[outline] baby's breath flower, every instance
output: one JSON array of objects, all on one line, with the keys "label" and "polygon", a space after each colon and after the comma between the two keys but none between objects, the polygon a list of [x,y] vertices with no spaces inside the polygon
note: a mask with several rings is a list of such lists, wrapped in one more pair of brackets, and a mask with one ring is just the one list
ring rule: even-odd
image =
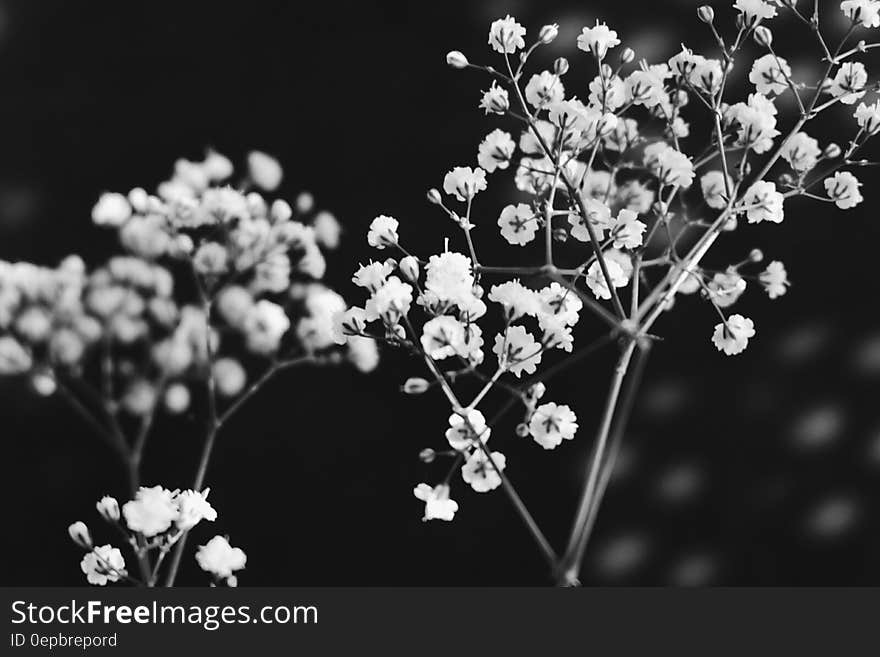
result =
[{"label": "baby's breath flower", "polygon": [[398,238],[397,230],[400,223],[392,217],[384,215],[380,215],[373,220],[370,225],[367,238],[369,245],[380,250],[398,243]]},{"label": "baby's breath flower", "polygon": [[506,316],[509,321],[514,321],[525,315],[530,316],[536,316],[542,309],[541,299],[536,292],[522,285],[518,279],[514,279],[491,287],[488,297],[489,300],[500,304],[504,307]]},{"label": "baby's breath flower", "polygon": [[493,113],[503,115],[508,111],[510,106],[509,99],[509,95],[506,89],[498,86],[496,81],[493,80],[489,90],[483,92],[479,107],[485,110],[485,114]]},{"label": "baby's breath flower", "polygon": [[175,498],[179,511],[179,515],[175,520],[176,525],[180,531],[186,531],[192,528],[202,520],[215,521],[217,517],[217,513],[207,500],[210,489],[206,489],[202,492],[191,490],[186,490],[177,494]]},{"label": "baby's breath flower", "polygon": [[247,157],[247,163],[250,177],[257,186],[262,189],[268,191],[273,191],[279,187],[283,176],[283,171],[278,161],[274,158],[265,153],[258,151],[251,151]]},{"label": "baby's breath flower", "polygon": [[80,564],[82,572],[86,575],[88,583],[99,586],[103,586],[110,582],[118,582],[125,571],[125,562],[120,550],[109,545],[97,546],[84,556]]},{"label": "baby's breath flower", "polygon": [[759,274],[759,279],[771,299],[775,299],[785,294],[789,283],[786,270],[782,262],[778,261],[773,261],[768,264],[766,269]]},{"label": "baby's breath flower", "polygon": [[613,48],[621,43],[617,36],[617,32],[608,28],[605,23],[600,23],[597,19],[595,27],[589,28],[583,28],[581,34],[577,39],[577,45],[580,50],[593,53],[597,59],[602,60],[606,56],[608,49]]},{"label": "baby's breath flower", "polygon": [[502,481],[499,471],[504,471],[506,464],[506,457],[501,452],[491,452],[491,459],[480,449],[476,449],[467,459],[462,467],[462,479],[471,486],[476,493],[488,492],[495,489],[501,485]]},{"label": "baby's breath flower", "polygon": [[[720,210],[725,208],[727,204],[725,181],[723,171],[714,170],[709,172],[702,176],[700,181],[703,194],[707,205],[711,208]],[[733,189],[733,183],[729,176],[727,178],[727,184],[730,189]]]},{"label": "baby's breath flower", "polygon": [[176,383],[169,386],[164,393],[163,400],[165,407],[170,413],[177,414],[182,413],[188,409],[190,405],[191,397],[189,390],[184,384]]},{"label": "baby's breath flower", "polygon": [[418,280],[420,268],[418,259],[414,256],[405,256],[398,264],[398,268],[405,279],[411,282],[415,282]]},{"label": "baby's breath flower", "polygon": [[860,62],[845,62],[840,66],[827,91],[842,103],[849,105],[853,104],[865,95],[865,88],[868,81],[868,74],[864,65]]},{"label": "baby's breath flower", "polygon": [[[611,228],[612,222],[610,209],[605,203],[596,199],[588,198],[584,201],[587,217],[595,231],[597,239],[603,240],[605,231]],[[583,217],[581,214],[569,214],[568,221],[572,227],[570,232],[572,237],[582,242],[590,242],[590,234]]]},{"label": "baby's breath flower", "polygon": [[707,284],[710,295],[716,306],[723,308],[733,305],[739,298],[745,290],[747,285],[745,280],[733,268],[729,268],[727,272],[717,272]]},{"label": "baby's breath flower", "polygon": [[[589,288],[598,299],[611,299],[612,295],[609,289],[600,264],[595,260],[587,270],[585,281]],[[607,254],[603,256],[612,285],[616,288],[625,287],[628,283],[628,277],[619,263],[609,258]]]},{"label": "baby's breath flower", "polygon": [[504,334],[496,334],[493,351],[498,358],[499,366],[509,371],[518,377],[524,372],[528,374],[533,374],[542,358],[542,349],[531,334],[522,326],[513,326],[507,328]]},{"label": "baby's breath flower", "polygon": [[850,172],[846,171],[842,172],[838,171],[831,177],[825,179],[824,184],[826,191],[831,199],[833,199],[838,208],[843,209],[849,209],[859,204],[863,199],[859,189],[861,184],[855,176]]},{"label": "baby's breath flower", "polygon": [[643,234],[647,227],[643,222],[639,221],[637,213],[627,209],[621,209],[611,229],[612,235],[614,238],[613,246],[618,249],[625,248],[632,249],[642,245],[643,241]]},{"label": "baby's breath flower", "polygon": [[553,103],[559,102],[564,99],[565,92],[563,84],[559,76],[549,71],[542,71],[541,73],[535,74],[531,77],[525,88],[525,99],[536,109],[541,109]]},{"label": "baby's breath flower", "polygon": [[866,28],[875,28],[880,27],[880,3],[876,0],[843,0],[840,4],[840,8],[844,15],[854,23],[859,23]]},{"label": "baby's breath flower", "polygon": [[755,335],[754,322],[738,313],[727,318],[726,323],[720,323],[716,325],[712,340],[718,350],[723,352],[727,355],[736,355],[744,351],[748,344],[749,339]]},{"label": "baby's breath flower", "polygon": [[781,223],[784,217],[784,198],[782,194],[776,191],[776,184],[770,181],[758,181],[747,190],[744,196],[743,201],[748,209],[746,213],[749,223],[757,223],[763,221],[769,221],[775,223]]},{"label": "baby's breath flower", "polygon": [[338,312],[333,316],[333,338],[336,343],[341,345],[348,343],[350,338],[354,336],[359,336],[366,332],[366,325],[368,320],[366,311],[358,307],[353,307],[344,311]]},{"label": "baby's breath flower", "polygon": [[880,131],[880,100],[876,100],[871,106],[864,103],[860,103],[854,115],[857,120],[859,127],[863,128],[868,135],[873,135]]},{"label": "baby's breath flower", "polygon": [[120,518],[120,508],[118,502],[114,497],[108,496],[103,496],[96,504],[96,508],[99,514],[108,522],[117,522]]},{"label": "baby's breath flower", "polygon": [[239,548],[233,548],[225,537],[215,536],[205,545],[200,545],[195,556],[198,564],[204,571],[208,572],[221,579],[230,578],[234,572],[244,568],[247,560],[245,553]]},{"label": "baby's breath flower", "polygon": [[443,189],[447,194],[455,196],[457,200],[464,202],[472,199],[477,193],[486,189],[487,185],[485,171],[478,167],[474,169],[470,167],[454,167],[444,178]]},{"label": "baby's breath flower", "polygon": [[29,370],[32,366],[32,358],[29,352],[14,338],[8,335],[0,336],[0,374],[7,375],[21,374]]},{"label": "baby's breath flower", "polygon": [[243,389],[247,379],[246,371],[237,360],[228,357],[217,359],[213,365],[212,371],[217,393],[224,397],[233,397],[239,394]]},{"label": "baby's breath flower", "polygon": [[265,355],[277,351],[283,336],[290,327],[290,321],[282,307],[275,303],[266,299],[261,299],[252,306],[244,320],[243,325],[247,347],[252,352]]},{"label": "baby's breath flower", "polygon": [[466,356],[467,350],[465,341],[466,337],[466,327],[458,320],[448,314],[433,318],[424,324],[421,340],[422,349],[434,360],[439,360],[458,355]]},{"label": "baby's breath flower", "polygon": [[538,228],[538,220],[530,206],[521,203],[515,206],[509,204],[502,211],[497,223],[501,229],[501,234],[509,244],[523,246],[534,239]]},{"label": "baby's breath flower", "polygon": [[755,86],[758,92],[765,95],[771,94],[778,95],[785,91],[789,86],[787,81],[791,76],[791,70],[786,60],[771,53],[756,59],[749,74],[749,79]]},{"label": "baby's breath flower", "polygon": [[524,37],[526,33],[526,29],[513,18],[509,14],[503,19],[499,19],[493,22],[490,27],[488,43],[492,46],[495,51],[504,54],[511,54],[525,47]]},{"label": "baby's breath flower", "polygon": [[138,532],[147,537],[151,537],[166,531],[179,517],[179,509],[174,499],[174,493],[160,486],[156,486],[149,488],[143,486],[138,489],[134,500],[127,502],[122,508],[122,513],[128,527],[131,531]]},{"label": "baby's breath flower", "polygon": [[746,27],[753,27],[765,19],[776,17],[776,9],[772,3],[761,0],[736,0],[733,6],[742,14]]},{"label": "baby's breath flower", "polygon": [[72,541],[78,546],[85,549],[91,549],[92,545],[92,541],[90,533],[85,523],[81,521],[78,521],[71,524],[68,528],[68,533]]},{"label": "baby's breath flower", "polygon": [[471,269],[471,262],[469,258],[461,254],[453,252],[446,252],[439,255],[432,255],[425,266],[426,276],[425,289],[435,295],[439,300],[454,303],[462,301],[468,301],[473,295],[474,278]]},{"label": "baby's breath flower", "polygon": [[516,145],[510,134],[497,128],[489,133],[480,144],[478,150],[478,163],[486,172],[491,173],[498,169],[502,170],[507,169],[514,152]]},{"label": "baby's breath flower", "polygon": [[379,351],[375,340],[371,338],[360,336],[351,336],[348,341],[348,349],[346,353],[346,358],[359,372],[366,373],[373,371],[379,365]]},{"label": "baby's breath flower", "polygon": [[362,265],[355,273],[352,278],[352,282],[361,287],[365,288],[371,292],[374,292],[384,285],[388,276],[393,272],[394,268],[392,265],[386,262],[375,262],[371,261],[366,265]]},{"label": "baby's breath flower", "polygon": [[664,142],[657,142],[645,148],[644,159],[645,165],[652,169],[662,185],[676,185],[683,188],[688,188],[692,184],[695,173],[690,158]]},{"label": "baby's breath flower", "polygon": [[803,132],[799,132],[790,138],[781,151],[782,156],[796,172],[801,173],[807,172],[815,166],[822,153],[817,140]]},{"label": "baby's breath flower", "polygon": [[552,282],[550,285],[540,290],[538,294],[542,302],[539,318],[546,315],[552,316],[562,324],[571,326],[577,323],[583,306],[581,299],[572,291],[556,282]]},{"label": "baby's breath flower", "polygon": [[576,414],[566,405],[560,405],[550,402],[537,407],[532,415],[529,425],[529,430],[535,441],[545,449],[552,449],[560,445],[564,439],[571,440],[578,428]]},{"label": "baby's breath flower", "polygon": [[397,276],[391,276],[381,288],[375,292],[368,303],[367,310],[368,316],[372,308],[380,316],[392,325],[397,323],[402,316],[406,315],[409,311],[412,300],[412,288],[409,284],[403,283]]},{"label": "baby's breath flower", "polygon": [[132,209],[130,204],[126,197],[120,193],[103,193],[92,210],[92,218],[95,224],[117,227],[125,223],[132,216]]},{"label": "baby's breath flower", "polygon": [[447,484],[441,484],[433,488],[427,484],[421,482],[413,491],[416,498],[426,503],[423,521],[435,519],[447,521],[453,520],[455,514],[458,510],[459,506],[455,501],[449,498],[450,488]]},{"label": "baby's breath flower", "polygon": [[486,424],[485,417],[478,409],[468,410],[466,419],[457,413],[450,415],[449,420],[449,427],[446,431],[445,436],[451,447],[458,451],[466,450],[473,446],[477,438],[484,443],[490,438],[491,431]]}]

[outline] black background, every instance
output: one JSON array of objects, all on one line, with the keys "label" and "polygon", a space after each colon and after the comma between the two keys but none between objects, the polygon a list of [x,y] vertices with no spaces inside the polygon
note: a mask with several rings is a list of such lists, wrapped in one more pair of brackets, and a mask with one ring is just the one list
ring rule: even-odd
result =
[{"label": "black background", "polygon": [[[151,187],[167,177],[175,157],[197,158],[210,145],[238,161],[253,147],[275,154],[286,168],[281,193],[289,198],[306,188],[339,217],[346,231],[342,248],[331,256],[328,281],[355,303],[362,299],[348,280],[356,263],[373,256],[363,239],[370,220],[381,212],[399,217],[404,244],[421,255],[438,251],[451,227],[423,196],[454,165],[473,163],[480,138],[504,122],[485,120],[476,103],[489,82],[477,73],[452,71],[443,63],[446,51],[460,48],[475,61],[491,61],[486,36],[489,22],[510,12],[533,33],[545,22],[560,22],[561,36],[540,62],[546,67],[557,54],[571,57],[567,91],[583,98],[593,73],[573,45],[580,27],[602,17],[643,57],[666,60],[684,39],[695,48],[712,46],[691,2],[280,2],[19,2],[0,3],[0,258],[50,264],[75,251],[94,264],[114,252],[114,237],[90,225],[89,211],[101,191]],[[603,507],[584,571],[586,584],[880,584],[880,534],[876,497],[880,472],[880,415],[876,408],[880,347],[876,305],[876,174],[861,170],[866,202],[847,213],[812,201],[788,202],[784,224],[749,226],[714,250],[709,263],[720,268],[756,247],[785,262],[794,285],[785,297],[771,304],[757,289],[746,294],[738,311],[755,319],[759,334],[743,356],[720,357],[708,339],[716,320],[712,308],[689,297],[656,327],[667,339],[654,350],[619,472]],[[459,481],[452,492],[462,507],[453,524],[420,522],[422,506],[410,493],[416,482],[441,479],[447,464],[422,465],[416,455],[424,446],[443,447],[447,412],[440,397],[404,398],[396,389],[407,376],[422,374],[418,364],[388,353],[378,372],[368,377],[346,369],[290,371],[224,429],[208,478],[219,521],[194,532],[194,544],[224,532],[249,555],[241,585],[543,584],[549,582],[541,559],[501,491],[478,496]],[[114,459],[59,400],[36,398],[22,381],[0,380],[0,478],[3,488],[3,585],[80,584],[79,552],[65,537],[69,522],[85,519],[101,541],[116,538],[99,526],[93,502],[106,492],[123,497],[123,477]],[[576,407],[582,428],[575,441],[549,453],[512,433],[514,418],[497,428],[493,445],[508,455],[508,473],[554,544],[564,541],[611,366],[609,354],[553,381],[547,398]],[[147,451],[144,480],[173,488],[190,485],[202,436],[198,419],[160,420]],[[774,23],[780,51],[807,80],[818,75],[818,48],[788,17]],[[480,197],[488,228],[476,237],[505,255],[493,221],[512,193],[509,176]],[[851,106],[819,120],[809,133],[842,142],[854,132]],[[187,556],[180,583],[203,584],[205,579]],[[694,120],[691,151],[705,143]],[[728,33],[734,12],[717,7]],[[745,88],[741,71],[733,94]]]}]

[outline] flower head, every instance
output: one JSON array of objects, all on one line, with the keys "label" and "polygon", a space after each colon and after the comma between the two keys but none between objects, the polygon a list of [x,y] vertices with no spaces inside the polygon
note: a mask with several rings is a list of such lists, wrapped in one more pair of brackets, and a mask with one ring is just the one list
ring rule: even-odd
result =
[{"label": "flower head", "polygon": [[712,340],[718,350],[723,352],[727,355],[735,355],[744,351],[748,344],[749,339],[755,335],[754,322],[738,313],[727,318],[725,323],[716,324]]},{"label": "flower head", "polygon": [[506,458],[501,452],[492,452],[491,457],[486,455],[482,449],[476,449],[468,458],[462,467],[462,478],[477,492],[488,492],[500,486],[502,482],[500,472],[504,470],[506,465]]},{"label": "flower head", "polygon": [[524,37],[526,33],[526,29],[513,18],[509,14],[503,19],[499,19],[493,22],[490,27],[488,43],[492,46],[495,51],[504,54],[511,54],[525,47]]},{"label": "flower head", "polygon": [[600,60],[604,59],[608,50],[622,43],[617,37],[617,32],[608,28],[604,22],[600,24],[597,19],[595,27],[589,28],[583,27],[581,35],[578,36],[577,43],[578,48],[586,52],[591,52]]},{"label": "flower head", "polygon": [[82,572],[86,575],[88,583],[95,585],[103,586],[110,582],[118,582],[125,573],[125,562],[120,550],[109,545],[97,546],[84,556],[80,564]]},{"label": "flower head", "polygon": [[174,497],[174,493],[160,486],[148,487],[140,487],[135,495],[135,499],[126,503],[122,508],[122,513],[129,529],[149,537],[165,532],[179,517],[179,509]]},{"label": "flower head", "polygon": [[390,216],[380,215],[373,220],[370,225],[367,238],[370,246],[378,249],[382,249],[397,244],[398,240],[398,235],[397,231],[399,224],[397,220]]},{"label": "flower head", "polygon": [[425,509],[423,521],[435,519],[447,521],[452,521],[459,507],[457,502],[449,498],[450,488],[447,484],[441,484],[433,488],[427,484],[421,482],[413,491],[416,498],[425,502]]},{"label": "flower head", "polygon": [[776,191],[775,183],[768,181],[757,181],[746,192],[743,201],[748,209],[746,212],[749,223],[757,223],[763,221],[769,221],[775,223],[781,223],[784,217],[784,198],[782,194]]},{"label": "flower head", "polygon": [[497,223],[501,229],[501,235],[509,244],[523,246],[534,239],[538,228],[538,219],[531,207],[525,204],[521,203],[516,205],[507,205],[502,211]]},{"label": "flower head", "polygon": [[479,167],[475,169],[468,167],[455,167],[453,170],[447,173],[444,179],[443,188],[446,193],[450,195],[454,195],[459,201],[469,201],[479,192],[486,189],[487,185],[485,171]]},{"label": "flower head", "polygon": [[244,569],[247,559],[245,554],[240,548],[232,547],[227,539],[221,536],[215,536],[205,545],[199,546],[196,555],[196,561],[203,570],[212,574],[217,578],[226,579],[232,576],[233,572]]},{"label": "flower head", "polygon": [[775,299],[785,294],[789,283],[786,270],[782,262],[778,261],[772,261],[768,265],[766,269],[759,275],[759,279],[771,299]]},{"label": "flower head", "polygon": [[191,529],[202,520],[215,521],[217,517],[217,513],[207,500],[210,489],[205,489],[204,493],[192,490],[188,490],[178,493],[175,499],[178,506],[179,514],[175,522],[179,530],[184,531]]},{"label": "flower head", "polygon": [[826,191],[831,199],[833,199],[838,208],[843,209],[849,209],[859,204],[864,199],[859,190],[861,183],[851,172],[845,171],[838,171],[831,177],[825,179],[824,184]]},{"label": "flower head", "polygon": [[552,449],[560,445],[563,439],[572,440],[578,427],[576,414],[566,405],[558,405],[550,401],[536,408],[529,423],[529,430],[535,441],[545,449]]},{"label": "flower head", "polygon": [[482,169],[489,173],[493,172],[497,169],[503,170],[508,168],[511,159],[514,153],[516,145],[510,134],[497,128],[487,135],[478,147],[478,163]]}]

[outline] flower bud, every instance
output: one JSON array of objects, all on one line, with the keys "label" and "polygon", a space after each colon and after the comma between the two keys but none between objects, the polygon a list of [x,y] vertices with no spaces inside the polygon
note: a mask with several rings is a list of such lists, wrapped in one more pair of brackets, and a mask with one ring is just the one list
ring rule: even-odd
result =
[{"label": "flower bud", "polygon": [[115,522],[119,520],[120,516],[120,508],[117,500],[110,496],[105,496],[96,503],[96,508],[99,514],[108,522]]},{"label": "flower bud", "polygon": [[758,263],[762,261],[764,257],[763,252],[759,249],[755,248],[750,251],[749,256],[749,260],[754,263]]},{"label": "flower bud", "polygon": [[754,29],[753,37],[756,44],[762,47],[769,48],[772,44],[773,38],[772,31],[764,25],[760,25]]},{"label": "flower bud", "polygon": [[623,64],[628,64],[632,62],[635,58],[635,53],[633,49],[628,47],[621,52],[620,57],[620,62]]},{"label": "flower bud", "polygon": [[428,381],[422,378],[412,377],[407,380],[402,387],[402,391],[406,394],[413,395],[421,394],[425,392],[429,389],[430,385]]},{"label": "flower bud", "polygon": [[282,199],[276,199],[272,204],[270,210],[270,217],[275,222],[285,222],[292,218],[293,211],[290,205]]},{"label": "flower bud", "polygon": [[450,51],[446,56],[446,61],[449,66],[456,69],[463,69],[467,67],[469,63],[465,55],[459,51]]},{"label": "flower bud", "polygon": [[555,241],[560,242],[566,242],[568,238],[568,231],[563,228],[555,228],[552,232],[552,236]]},{"label": "flower bud", "polygon": [[785,173],[779,176],[778,181],[781,187],[793,187],[795,182],[794,178],[791,174]]},{"label": "flower bud", "polygon": [[171,414],[179,414],[187,410],[190,404],[191,395],[188,388],[184,384],[176,383],[166,389],[163,400],[166,408]]},{"label": "flower bud", "polygon": [[84,549],[92,549],[92,540],[87,526],[82,521],[78,521],[71,524],[68,528],[68,533],[75,544]]},{"label": "flower bud", "polygon": [[838,144],[834,143],[829,143],[825,148],[823,152],[823,156],[828,159],[835,159],[841,156],[842,150]]},{"label": "flower bud", "polygon": [[440,205],[442,202],[442,198],[440,192],[436,188],[432,188],[428,190],[426,195],[429,202],[436,205]]},{"label": "flower bud", "polygon": [[542,27],[539,33],[539,38],[540,42],[546,45],[552,42],[558,35],[558,24],[549,24]]},{"label": "flower bud", "polygon": [[398,266],[398,262],[392,257],[388,257],[383,263],[384,265],[392,269],[396,268]]},{"label": "flower bud", "polygon": [[522,437],[527,437],[529,434],[529,428],[527,424],[523,422],[518,424],[515,431],[517,436]]},{"label": "flower bud", "polygon": [[436,456],[436,451],[430,448],[424,448],[419,454],[419,458],[422,462],[427,463],[431,463],[435,460]]},{"label": "flower bud", "polygon": [[703,5],[697,8],[697,12],[699,19],[703,22],[707,24],[713,23],[715,15],[714,10],[711,6],[707,5]]},{"label": "flower bud", "polygon": [[567,59],[563,57],[558,57],[554,62],[554,72],[557,76],[561,76],[568,72],[569,68],[569,64]]},{"label": "flower bud", "polygon": [[35,392],[39,395],[44,397],[48,397],[55,393],[57,389],[57,385],[55,380],[51,373],[47,372],[36,372],[31,378],[31,384]]},{"label": "flower bud", "polygon": [[295,204],[297,212],[301,214],[305,214],[313,210],[315,203],[313,195],[308,192],[302,192],[296,197]]},{"label": "flower bud", "polygon": [[398,266],[402,275],[403,275],[405,279],[411,282],[417,281],[419,276],[419,266],[418,259],[413,256],[407,256],[401,259]]}]

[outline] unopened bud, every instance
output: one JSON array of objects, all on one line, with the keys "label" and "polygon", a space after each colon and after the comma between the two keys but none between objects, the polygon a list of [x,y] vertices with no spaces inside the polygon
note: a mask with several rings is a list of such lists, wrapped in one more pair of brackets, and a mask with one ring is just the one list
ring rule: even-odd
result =
[{"label": "unopened bud", "polygon": [[467,67],[469,63],[465,55],[459,51],[450,51],[446,56],[446,61],[449,66],[456,69],[463,69]]},{"label": "unopened bud", "polygon": [[110,496],[105,496],[95,504],[99,514],[108,522],[115,522],[119,520],[120,516],[120,508],[117,500]]},{"label": "unopened bud", "polygon": [[569,64],[567,59],[563,57],[558,57],[554,62],[554,71],[556,75],[561,76],[568,72],[569,68]]},{"label": "unopened bud", "polygon": [[823,152],[823,156],[828,159],[835,159],[839,157],[842,153],[842,149],[838,144],[834,143],[829,143],[825,148]]},{"label": "unopened bud", "polygon": [[516,428],[516,432],[517,436],[522,437],[527,437],[529,434],[529,426],[525,423],[519,423]]},{"label": "unopened bud", "polygon": [[749,256],[749,260],[754,263],[760,263],[764,258],[763,252],[759,249],[755,248],[750,251]]},{"label": "unopened bud", "polygon": [[714,10],[711,6],[707,5],[703,5],[697,8],[697,13],[700,20],[707,24],[713,23],[715,15]]},{"label": "unopened bud", "polygon": [[424,448],[419,454],[419,458],[422,462],[427,463],[431,463],[435,460],[436,456],[436,451],[430,448]]},{"label": "unopened bud", "polygon": [[426,196],[428,201],[433,204],[438,205],[442,204],[442,198],[440,192],[436,188],[432,188],[428,190]]},{"label": "unopened bud", "polygon": [[755,43],[762,47],[769,48],[772,44],[773,38],[772,31],[764,25],[760,25],[755,28],[753,36]]},{"label": "unopened bud", "polygon": [[628,64],[635,60],[635,53],[633,49],[628,47],[621,52],[620,57],[620,62],[623,64]]},{"label": "unopened bud", "polygon": [[398,266],[402,275],[410,282],[415,282],[419,276],[419,263],[417,258],[413,256],[407,256],[401,259]]},{"label": "unopened bud", "polygon": [[84,549],[92,549],[92,540],[87,526],[82,521],[78,521],[71,524],[68,528],[68,533],[75,544]]},{"label": "unopened bud", "polygon": [[415,395],[424,393],[429,389],[430,385],[428,381],[422,378],[412,377],[407,380],[402,387],[403,392],[410,395]]},{"label": "unopened bud", "polygon": [[398,265],[397,260],[391,257],[390,257],[385,260],[383,264],[387,267],[391,268],[392,269],[397,267]]},{"label": "unopened bud", "polygon": [[794,177],[788,173],[784,173],[779,176],[778,181],[781,187],[793,187],[795,182]]},{"label": "unopened bud", "polygon": [[550,44],[558,35],[558,24],[549,24],[542,27],[539,33],[539,39],[542,44]]},{"label": "unopened bud", "polygon": [[568,231],[563,228],[557,228],[553,230],[552,235],[553,239],[558,242],[566,242],[568,238]]}]

